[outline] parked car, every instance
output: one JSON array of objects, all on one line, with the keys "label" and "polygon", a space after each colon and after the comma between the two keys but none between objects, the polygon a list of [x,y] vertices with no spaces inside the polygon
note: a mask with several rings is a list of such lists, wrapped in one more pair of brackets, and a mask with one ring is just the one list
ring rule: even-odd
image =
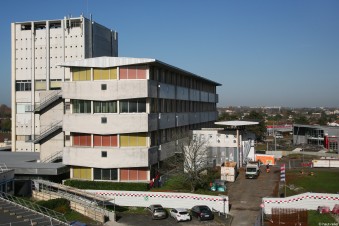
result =
[{"label": "parked car", "polygon": [[191,215],[198,218],[199,221],[204,220],[212,220],[214,219],[214,215],[210,208],[208,206],[202,205],[198,205],[193,207],[192,207],[191,211]]},{"label": "parked car", "polygon": [[318,206],[318,212],[321,214],[326,213],[330,213],[330,207],[328,206]]},{"label": "parked car", "polygon": [[181,208],[174,208],[170,210],[170,216],[174,218],[177,222],[182,221],[189,221],[191,220],[191,216],[188,211],[187,209]]},{"label": "parked car", "polygon": [[147,209],[150,213],[152,217],[152,219],[163,219],[167,218],[167,211],[161,206],[163,205],[158,204],[154,204],[147,207]]}]

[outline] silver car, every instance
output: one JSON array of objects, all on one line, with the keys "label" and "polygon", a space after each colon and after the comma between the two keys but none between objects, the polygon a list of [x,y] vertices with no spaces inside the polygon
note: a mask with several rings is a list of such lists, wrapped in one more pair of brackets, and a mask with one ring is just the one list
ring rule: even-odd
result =
[{"label": "silver car", "polygon": [[163,219],[167,218],[167,211],[159,204],[154,204],[147,207],[147,209],[150,213],[152,217],[152,219]]}]

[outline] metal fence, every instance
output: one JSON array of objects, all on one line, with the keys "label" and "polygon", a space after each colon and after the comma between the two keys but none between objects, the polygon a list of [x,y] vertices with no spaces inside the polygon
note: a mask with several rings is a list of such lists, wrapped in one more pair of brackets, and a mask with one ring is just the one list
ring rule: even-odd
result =
[{"label": "metal fence", "polygon": [[307,226],[308,224],[308,211],[305,209],[284,208],[283,208],[273,208],[272,211],[271,219],[269,221],[268,225],[271,226],[276,226],[280,225],[287,226],[296,226],[294,225],[301,226]]},{"label": "metal fence", "polygon": [[[16,197],[3,192],[0,192],[0,200],[2,200],[4,204],[1,205],[2,208],[7,210],[8,212],[12,212],[13,214],[22,216],[23,218],[25,215],[28,220],[29,221],[36,222],[35,220],[50,222],[51,224],[49,225],[69,225],[69,224],[63,214],[57,212],[36,204],[27,200]],[[7,224],[5,225],[10,225],[11,223]]]}]

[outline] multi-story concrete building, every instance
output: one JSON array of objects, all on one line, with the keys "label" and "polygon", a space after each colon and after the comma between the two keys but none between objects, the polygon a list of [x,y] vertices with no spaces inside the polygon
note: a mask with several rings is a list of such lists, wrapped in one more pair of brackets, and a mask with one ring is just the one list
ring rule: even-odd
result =
[{"label": "multi-story concrete building", "polygon": [[73,60],[102,56],[118,56],[118,42],[117,33],[91,20],[81,16],[77,18],[66,18],[58,20],[31,21],[27,22],[12,23],[11,27],[12,39],[12,144],[12,150],[18,152],[40,152],[42,160],[64,148],[64,136],[61,129],[61,124],[64,112],[64,102],[61,96],[61,87],[63,83],[71,80],[71,73],[67,70],[57,65],[57,63]]},{"label": "multi-story concrete building", "polygon": [[72,178],[91,180],[126,181],[147,181],[151,179],[156,165],[174,154],[177,142],[188,130],[209,127],[217,118],[216,104],[218,100],[215,87],[220,84],[154,59],[118,57],[118,44],[117,33],[83,17],[58,20],[12,23],[12,150],[16,152],[39,152],[41,162],[51,162],[63,156],[63,163],[70,166]]},{"label": "multi-story concrete building", "polygon": [[216,104],[218,100],[216,89],[219,84],[178,68],[154,59],[113,57],[100,57],[69,62],[60,65],[71,69],[70,81],[62,82],[62,97],[65,101],[65,113],[63,117],[62,126],[66,139],[63,155],[63,163],[71,166],[71,178],[90,180],[130,181],[148,181],[153,177],[155,166],[161,161],[175,154],[177,141],[181,138],[180,134],[184,134],[191,129],[197,129],[211,126],[217,118]]}]

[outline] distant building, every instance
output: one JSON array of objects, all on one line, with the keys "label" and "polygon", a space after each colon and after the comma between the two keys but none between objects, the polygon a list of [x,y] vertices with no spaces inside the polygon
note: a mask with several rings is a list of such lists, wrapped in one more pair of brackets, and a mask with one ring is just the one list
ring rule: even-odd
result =
[{"label": "distant building", "polygon": [[293,127],[293,142],[295,145],[304,144],[310,144],[315,145],[322,146],[327,149],[334,151],[338,151],[339,135],[339,127],[325,126],[312,125],[308,125],[294,124]]},{"label": "distant building", "polygon": [[254,147],[255,135],[244,128],[247,126],[258,124],[257,122],[241,121],[223,121],[221,122],[216,122],[215,124],[226,128],[203,128],[200,130],[193,130],[193,139],[198,139],[204,142],[207,147],[206,156],[207,160],[209,166],[220,166],[226,162],[236,162],[238,167],[240,167],[245,164],[249,161],[255,161],[255,151]]},{"label": "distant building", "polygon": [[274,134],[278,134],[291,133],[293,129],[293,125],[289,124],[284,124],[286,125],[270,125],[266,126],[267,130],[267,135],[270,136],[274,136]]}]

